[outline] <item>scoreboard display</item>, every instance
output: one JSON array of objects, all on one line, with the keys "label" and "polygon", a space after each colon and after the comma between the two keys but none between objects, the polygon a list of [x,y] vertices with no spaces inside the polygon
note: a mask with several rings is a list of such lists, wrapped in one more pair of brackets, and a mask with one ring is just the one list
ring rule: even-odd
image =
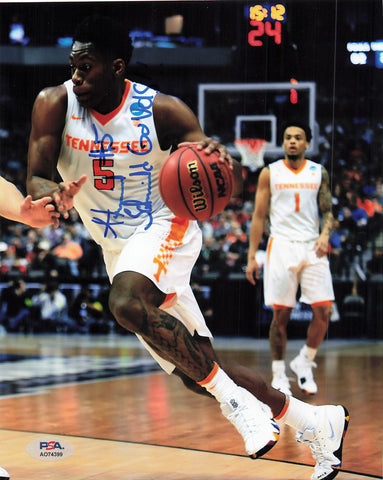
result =
[{"label": "scoreboard display", "polygon": [[349,64],[353,65],[366,66],[374,66],[377,68],[383,68],[383,40],[376,40],[378,41],[369,42],[365,41],[359,42],[349,42],[346,44]]},{"label": "scoreboard display", "polygon": [[259,47],[263,46],[263,40],[265,37],[273,37],[275,44],[280,45],[282,42],[282,25],[286,20],[286,6],[282,3],[267,3],[263,4],[256,4],[249,7],[249,20],[251,29],[248,33],[248,42],[251,47]]}]

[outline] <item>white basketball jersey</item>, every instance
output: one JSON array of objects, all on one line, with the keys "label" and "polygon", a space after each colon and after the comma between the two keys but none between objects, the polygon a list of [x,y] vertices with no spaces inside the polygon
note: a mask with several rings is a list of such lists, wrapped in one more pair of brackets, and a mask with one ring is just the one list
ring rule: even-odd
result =
[{"label": "white basketball jersey", "polygon": [[153,103],[156,92],[149,87],[126,80],[125,92],[120,105],[111,113],[103,115],[91,109],[83,108],[78,102],[74,94],[72,80],[64,82],[68,96],[68,103],[65,126],[62,137],[62,145],[58,162],[58,170],[64,181],[79,179],[82,174],[86,174],[88,179],[74,199],[74,205],[95,241],[107,250],[118,250],[138,225],[144,225],[145,229],[149,229],[155,218],[174,216],[162,201],[158,187],[158,179],[160,168],[170,152],[161,150],[157,137],[153,116]]},{"label": "white basketball jersey", "polygon": [[319,216],[317,199],[322,177],[321,170],[321,165],[315,163],[307,159],[299,170],[292,170],[283,159],[275,162],[269,165],[270,173],[270,183],[271,195],[270,208],[271,236],[275,237],[278,236],[294,241],[308,241],[316,239],[319,235]]}]

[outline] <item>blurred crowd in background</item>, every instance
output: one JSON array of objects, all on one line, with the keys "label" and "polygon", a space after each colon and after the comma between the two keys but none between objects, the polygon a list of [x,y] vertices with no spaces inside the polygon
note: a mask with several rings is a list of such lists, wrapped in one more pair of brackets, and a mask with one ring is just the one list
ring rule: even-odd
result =
[{"label": "blurred crowd in background", "polygon": [[[268,82],[315,78],[318,89],[316,115],[320,137],[318,153],[311,159],[323,165],[330,175],[335,223],[330,242],[329,255],[334,282],[353,282],[356,272],[361,280],[383,275],[383,124],[381,120],[382,93],[378,79],[381,69],[350,64],[346,42],[380,39],[379,1],[355,2],[339,5],[339,16],[335,15],[333,2],[288,2],[288,21],[283,30],[283,42],[279,47],[270,37],[262,49],[250,47],[246,41],[249,24],[248,2],[213,2],[171,2],[171,8],[164,2],[122,2],[114,13],[126,19],[139,59],[142,46],[156,51],[159,46],[176,49],[179,45],[200,48],[207,46],[229,48],[231,61],[220,66],[201,65],[198,53],[191,65],[173,63],[165,68],[155,57],[149,70],[141,61],[131,67],[133,76],[143,74],[140,82],[158,81],[160,91],[181,97],[193,110],[197,112],[196,85],[224,79],[228,82]],[[90,237],[76,211],[72,209],[68,219],[62,219],[59,228],[47,227],[38,230],[0,218],[0,327],[8,331],[39,331],[43,320],[45,330],[83,333],[112,328],[107,305],[108,281],[100,248]],[[235,278],[245,279],[249,231],[260,167],[256,171],[243,167],[244,189],[240,198],[233,199],[220,215],[202,223],[203,246],[192,275],[192,285],[207,316],[212,315],[208,297],[203,294],[204,281]],[[40,88],[61,81],[67,73],[63,66],[15,65],[6,64],[0,76],[0,174],[13,183],[25,194],[26,172],[31,100]],[[49,45],[70,46],[74,12],[64,5],[38,6],[31,4],[19,11],[6,4],[2,7],[0,45]],[[89,14],[89,6],[77,4],[76,17]],[[260,262],[268,240],[267,225],[259,256]],[[223,125],[219,131],[232,139],[233,133],[231,124],[228,132]],[[222,118],[218,105],[214,103],[215,120]],[[265,165],[275,160],[265,152]],[[333,34],[336,30],[339,36],[335,47]],[[99,2],[101,11],[110,7]],[[307,22],[315,12],[315,23]],[[229,111],[224,111],[226,117],[235,118]]]},{"label": "blurred crowd in background", "polygon": [[[152,68],[154,77],[161,80],[167,90],[181,98],[196,112],[195,85],[214,79],[222,73],[227,81],[277,81],[288,78],[316,78],[318,89],[316,111],[319,133],[318,153],[311,159],[323,165],[329,172],[333,197],[334,229],[330,241],[329,255],[334,281],[353,282],[356,272],[361,280],[382,274],[383,248],[383,125],[380,114],[381,90],[374,79],[377,72],[337,69],[343,76],[336,79],[336,97],[332,97],[333,86],[323,62],[327,60],[326,43],[313,55],[305,50],[310,44],[306,39],[306,23],[300,24],[301,14],[288,17],[300,27],[287,30],[283,52],[285,63],[275,63],[273,70],[253,68],[263,57],[256,49],[238,48],[236,59],[248,60],[241,68],[204,69],[170,68],[166,78],[160,65]],[[0,273],[1,299],[0,326],[10,331],[39,330],[41,322],[45,318],[44,329],[84,333],[100,329],[100,319],[110,318],[107,305],[108,281],[100,248],[90,237],[76,211],[72,209],[68,219],[62,219],[59,228],[34,229],[4,219],[0,219]],[[258,178],[260,168],[254,170],[243,167],[244,189],[240,198],[233,199],[221,214],[201,224],[203,235],[203,246],[192,276],[193,287],[207,316],[212,314],[208,296],[204,295],[204,282],[230,278],[245,279],[244,269],[247,263],[248,238]],[[0,76],[0,153],[0,174],[13,183],[25,194],[29,126],[30,98],[42,82],[53,82],[56,74],[62,80],[61,68],[28,68],[22,66]],[[237,35],[248,22],[246,11],[232,4],[238,22],[229,39],[218,27],[224,24],[223,10],[214,10],[216,39],[205,38],[207,45],[240,45]],[[354,39],[354,14],[363,29],[372,27],[357,10],[349,12],[350,18],[342,23],[344,39]],[[201,25],[199,32],[188,32],[194,47],[200,46],[195,36],[213,34],[213,30]],[[185,14],[185,22],[195,25],[198,13],[192,5]],[[141,46],[142,40],[134,30],[132,36],[136,48],[147,46],[148,38]],[[228,122],[230,130],[226,131],[225,123],[217,131],[229,138],[233,137],[232,124]],[[267,225],[260,248],[260,262],[267,243],[268,235]],[[31,74],[33,88],[25,89],[25,76]],[[167,16],[163,13],[146,19],[149,24]],[[326,8],[318,8],[322,22],[327,22]],[[266,164],[278,159],[269,156],[266,149],[264,160]],[[220,118],[219,104],[214,106],[218,122]],[[225,111],[226,117],[235,118],[235,112]],[[302,61],[292,61],[292,50]],[[74,21],[71,14],[66,20],[69,26]],[[321,62],[317,62],[316,53],[322,53]],[[7,312],[8,305],[16,305],[14,310]],[[322,28],[318,18],[320,30],[331,32],[330,28]],[[59,27],[52,21],[52,33]],[[294,67],[289,77],[287,65]],[[289,45],[295,45],[298,49],[290,49]],[[312,1],[305,6],[310,10]],[[226,13],[231,19],[230,8]]]},{"label": "blurred crowd in background", "polygon": [[[366,274],[382,273],[383,235],[383,188],[382,184],[383,142],[383,126],[364,124],[348,127],[328,124],[320,126],[321,133],[318,156],[314,160],[326,167],[330,175],[333,198],[334,230],[331,237],[329,254],[334,278],[345,280],[352,278],[356,265]],[[91,239],[76,211],[72,209],[68,220],[62,220],[59,228],[50,227],[35,229],[2,219],[0,243],[0,281],[22,278],[32,281],[43,281],[49,278],[58,278],[62,281],[85,280],[107,280],[99,246]],[[214,218],[201,223],[203,234],[203,249],[194,270],[197,279],[206,275],[224,276],[230,273],[242,273],[247,263],[248,237],[259,169],[255,173],[244,169],[244,189],[241,197],[232,200],[225,210]],[[22,131],[9,132],[0,139],[3,161],[0,173],[13,183],[25,194],[25,162],[28,132]],[[265,249],[268,233],[266,229],[261,247]],[[266,152],[265,163],[276,160],[268,158]]]},{"label": "blurred crowd in background", "polygon": [[[108,308],[108,281],[100,248],[90,237],[76,211],[72,208],[68,219],[62,219],[59,228],[48,227],[36,229],[1,218],[0,224],[0,281],[2,285],[0,301],[0,333],[14,332],[33,333],[37,332],[76,333],[124,333],[113,320]],[[371,125],[367,122],[353,122],[349,126],[329,123],[320,126],[319,154],[313,160],[323,165],[329,172],[333,198],[334,229],[330,239],[329,256],[334,281],[352,282],[357,274],[362,281],[377,275],[383,277],[383,124]],[[241,197],[233,199],[222,213],[211,219],[201,223],[203,246],[192,275],[193,289],[207,318],[213,314],[208,296],[204,291],[203,282],[234,278],[245,278],[244,270],[247,263],[248,238],[260,167],[255,171],[243,167],[244,187]],[[25,195],[28,126],[21,126],[10,131],[0,130],[0,147],[2,155],[0,174],[15,184]],[[266,225],[263,242],[260,246],[260,260],[267,244],[268,234]],[[277,158],[268,158],[266,150],[265,165]]]}]

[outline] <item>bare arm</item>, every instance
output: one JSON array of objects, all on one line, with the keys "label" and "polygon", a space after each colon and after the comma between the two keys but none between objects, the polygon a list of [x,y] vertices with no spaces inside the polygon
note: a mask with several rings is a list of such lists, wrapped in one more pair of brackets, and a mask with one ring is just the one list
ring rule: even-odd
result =
[{"label": "bare arm", "polygon": [[24,197],[14,184],[9,182],[0,176],[0,215],[14,221],[24,223],[37,228],[46,226],[52,224],[56,226],[58,225],[58,215],[54,210],[54,206],[49,204],[52,200],[49,196],[33,202],[31,196]]},{"label": "bare arm", "polygon": [[332,212],[332,197],[330,189],[329,176],[327,170],[322,166],[322,179],[318,194],[318,207],[322,218],[321,227],[321,233],[315,244],[314,248],[318,257],[321,257],[327,254],[330,236],[332,231],[334,219]]},{"label": "bare arm", "polygon": [[61,137],[64,126],[67,106],[67,96],[65,86],[47,88],[40,92],[35,101],[32,113],[32,126],[29,143],[28,162],[27,190],[34,200],[48,195],[52,197],[59,211],[67,218],[67,211],[73,207],[73,197],[79,190],[86,179],[85,175],[76,181],[61,183],[55,182],[57,162],[61,146]]},{"label": "bare arm", "polygon": [[269,209],[270,199],[271,194],[270,191],[270,172],[268,167],[264,167],[259,176],[255,200],[255,207],[253,212],[250,230],[249,240],[248,261],[246,271],[246,276],[249,282],[255,285],[255,279],[259,279],[259,266],[255,258],[256,253],[263,234],[266,217]]},{"label": "bare arm", "polygon": [[29,141],[28,164],[27,189],[34,199],[47,195],[52,196],[54,193],[59,191],[59,185],[55,181],[57,162],[61,144],[61,135],[64,127],[67,101],[65,86],[59,86],[57,87],[48,88],[40,92],[35,101],[32,112],[32,127]]},{"label": "bare arm", "polygon": [[156,129],[160,144],[163,150],[178,146],[183,143],[197,143],[197,148],[203,149],[208,153],[215,151],[219,151],[221,161],[227,161],[233,170],[234,176],[234,187],[233,196],[239,195],[242,190],[242,169],[240,163],[232,159],[225,146],[217,140],[206,136],[202,130],[197,118],[190,108],[178,98],[157,93],[153,107]]}]

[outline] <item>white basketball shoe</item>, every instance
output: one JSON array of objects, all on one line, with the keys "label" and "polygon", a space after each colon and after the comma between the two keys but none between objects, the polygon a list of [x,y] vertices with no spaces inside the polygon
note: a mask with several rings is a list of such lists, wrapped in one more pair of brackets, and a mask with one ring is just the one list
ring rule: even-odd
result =
[{"label": "white basketball shoe", "polygon": [[288,396],[289,396],[293,395],[290,389],[290,385],[289,380],[285,373],[278,373],[274,372],[273,375],[271,386],[276,389]]},{"label": "white basketball shoe", "polygon": [[0,480],[9,480],[10,478],[9,474],[4,468],[0,467]]},{"label": "white basketball shoe", "polygon": [[315,362],[306,360],[299,355],[290,362],[290,367],[292,371],[297,377],[298,384],[302,391],[308,395],[312,395],[317,393],[318,388],[314,380],[312,368],[314,368],[317,366]]},{"label": "white basketball shoe", "polygon": [[302,432],[297,432],[296,439],[299,442],[308,444],[311,450],[313,458],[316,462],[311,480],[332,480],[338,474],[342,464],[342,454],[343,440],[347,430],[349,422],[349,414],[346,408],[342,406],[327,405],[316,407],[317,425],[315,428],[306,430]]},{"label": "white basketball shoe", "polygon": [[236,428],[241,435],[245,443],[246,450],[249,456],[254,459],[258,458],[266,453],[275,445],[279,438],[279,428],[272,417],[272,413],[269,407],[261,402],[249,392],[241,387],[237,387],[235,395],[228,401],[221,404],[221,409],[223,414]]}]

